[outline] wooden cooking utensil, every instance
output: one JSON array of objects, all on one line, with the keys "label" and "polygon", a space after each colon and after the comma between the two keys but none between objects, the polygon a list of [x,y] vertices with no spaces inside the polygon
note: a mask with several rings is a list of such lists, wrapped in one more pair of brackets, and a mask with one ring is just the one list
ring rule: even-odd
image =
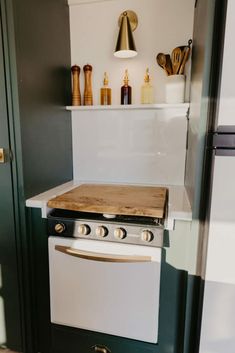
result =
[{"label": "wooden cooking utensil", "polygon": [[180,74],[184,74],[184,71],[186,63],[190,55],[191,49],[190,47],[192,43],[192,42],[191,38],[188,42],[188,46],[184,47],[183,56],[183,57],[178,73]]},{"label": "wooden cooking utensil", "polygon": [[172,64],[173,74],[177,75],[183,58],[183,54],[180,48],[181,47],[175,47],[177,48],[173,49],[171,57]]},{"label": "wooden cooking utensil", "polygon": [[166,56],[166,64],[165,66],[168,73],[168,75],[172,75],[173,71],[172,68],[172,64],[171,59],[169,54],[164,55]]},{"label": "wooden cooking utensil", "polygon": [[167,63],[166,55],[162,53],[159,53],[156,58],[156,60],[158,64],[161,68],[163,68],[167,75],[169,75],[169,74],[166,67]]},{"label": "wooden cooking utensil", "polygon": [[179,46],[179,47],[181,50],[183,52],[187,46],[185,45],[183,46]]},{"label": "wooden cooking utensil", "polygon": [[189,48],[191,47],[186,47],[183,54],[183,59],[180,66],[178,73],[180,75],[184,74],[184,72],[185,66],[190,54],[191,49]]}]

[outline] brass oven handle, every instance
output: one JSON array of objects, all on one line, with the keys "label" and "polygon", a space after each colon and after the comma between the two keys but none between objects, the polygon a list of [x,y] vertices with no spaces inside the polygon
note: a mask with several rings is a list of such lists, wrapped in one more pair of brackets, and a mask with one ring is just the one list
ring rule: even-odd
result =
[{"label": "brass oven handle", "polygon": [[105,262],[127,263],[149,262],[151,262],[151,258],[150,256],[146,256],[114,255],[106,254],[80,250],[69,247],[59,245],[55,245],[55,250],[66,254],[72,256],[89,260]]}]

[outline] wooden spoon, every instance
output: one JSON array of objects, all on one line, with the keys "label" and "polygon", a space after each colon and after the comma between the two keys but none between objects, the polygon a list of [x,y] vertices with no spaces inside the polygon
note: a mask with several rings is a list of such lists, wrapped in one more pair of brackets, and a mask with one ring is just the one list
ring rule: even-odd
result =
[{"label": "wooden spoon", "polygon": [[185,47],[183,53],[183,57],[178,73],[180,74],[184,74],[184,72],[185,66],[190,54],[191,50],[190,45],[191,47],[192,42],[191,38],[188,42],[188,46]]},{"label": "wooden spoon", "polygon": [[184,74],[184,72],[185,66],[190,54],[191,49],[189,48],[191,47],[186,47],[184,51],[183,59],[180,66],[178,73],[180,75]]},{"label": "wooden spoon", "polygon": [[166,54],[166,66],[165,66],[168,73],[168,75],[172,75],[173,71],[172,68],[172,64],[171,59],[169,54]]},{"label": "wooden spoon", "polygon": [[180,48],[181,47],[175,47],[177,48],[173,49],[171,57],[172,64],[173,74],[177,75],[183,58],[183,54]]},{"label": "wooden spoon", "polygon": [[163,68],[167,75],[169,75],[169,74],[166,67],[167,63],[166,55],[162,53],[159,53],[156,58],[156,60],[159,66]]}]

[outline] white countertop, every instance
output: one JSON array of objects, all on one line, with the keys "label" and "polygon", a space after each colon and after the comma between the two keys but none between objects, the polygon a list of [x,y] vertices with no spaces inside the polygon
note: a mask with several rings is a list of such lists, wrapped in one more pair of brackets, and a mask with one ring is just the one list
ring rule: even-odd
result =
[{"label": "white countertop", "polygon": [[[165,226],[167,230],[174,230],[174,224],[176,220],[191,221],[192,219],[192,213],[188,198],[187,193],[184,186],[168,186],[163,185],[168,188],[169,192],[168,209],[168,213]],[[37,195],[27,200],[26,201],[26,206],[34,208],[41,208],[42,214],[42,218],[46,218],[48,213],[51,209],[47,207],[47,202],[51,199],[68,191],[76,187],[82,183],[73,180],[66,183],[51,189],[43,193]]]}]

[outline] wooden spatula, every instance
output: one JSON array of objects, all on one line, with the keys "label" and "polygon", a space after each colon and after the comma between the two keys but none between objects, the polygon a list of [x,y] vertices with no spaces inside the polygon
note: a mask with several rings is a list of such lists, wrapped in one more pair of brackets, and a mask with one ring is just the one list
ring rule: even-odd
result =
[{"label": "wooden spatula", "polygon": [[191,49],[189,48],[191,47],[186,47],[184,51],[183,59],[180,66],[178,73],[180,75],[184,74],[184,72],[185,66],[190,54]]},{"label": "wooden spatula", "polygon": [[169,54],[164,55],[166,56],[166,63],[165,67],[167,71],[168,75],[172,75],[173,71],[172,69],[172,65],[171,58]]},{"label": "wooden spatula", "polygon": [[183,54],[181,49],[179,48],[181,47],[177,47],[172,51],[171,58],[172,64],[173,74],[177,75],[183,58]]},{"label": "wooden spatula", "polygon": [[188,46],[185,47],[183,53],[183,58],[179,69],[178,74],[184,74],[184,71],[186,63],[190,55],[191,49],[190,47],[192,43],[192,42],[191,38],[188,42]]}]

